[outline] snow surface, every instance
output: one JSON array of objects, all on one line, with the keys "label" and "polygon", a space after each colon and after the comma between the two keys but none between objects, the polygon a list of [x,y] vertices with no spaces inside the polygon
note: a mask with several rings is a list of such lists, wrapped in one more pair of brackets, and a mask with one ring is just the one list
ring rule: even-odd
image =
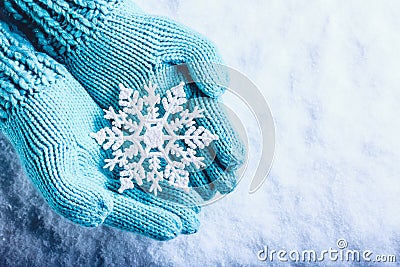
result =
[{"label": "snow surface", "polygon": [[[17,156],[4,136],[0,138],[0,266],[18,266],[30,262],[32,266],[55,265],[82,266],[127,266],[131,265],[200,266],[270,265],[257,260],[257,251],[267,245],[271,249],[307,249],[322,250],[336,247],[336,240],[345,238],[351,249],[369,249],[378,254],[395,254],[400,262],[400,163],[400,121],[399,117],[400,87],[400,34],[399,1],[306,1],[252,0],[246,1],[212,0],[136,0],[148,12],[171,17],[199,31],[216,43],[226,63],[248,75],[259,87],[271,106],[276,124],[277,138],[275,161],[268,180],[254,195],[248,194],[253,164],[235,192],[212,205],[205,207],[200,215],[202,225],[198,233],[165,242],[158,242],[143,237],[109,228],[86,229],[69,222],[53,212],[42,199],[23,173]],[[250,155],[257,155],[257,138],[251,137]],[[335,264],[328,261],[319,266]]]}]

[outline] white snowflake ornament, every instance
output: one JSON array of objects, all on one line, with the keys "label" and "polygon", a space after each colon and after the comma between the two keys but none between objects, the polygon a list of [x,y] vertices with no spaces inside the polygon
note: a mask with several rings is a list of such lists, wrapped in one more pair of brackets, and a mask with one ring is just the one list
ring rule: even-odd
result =
[{"label": "white snowflake ornament", "polygon": [[[134,188],[133,179],[140,187],[145,179],[152,183],[149,191],[155,194],[162,190],[159,182],[165,179],[173,186],[187,190],[189,181],[189,172],[185,169],[191,164],[197,169],[206,166],[203,162],[204,158],[196,155],[196,148],[203,149],[213,141],[218,139],[218,136],[213,134],[202,126],[196,127],[195,119],[203,117],[203,110],[195,106],[191,112],[182,106],[187,103],[186,95],[183,88],[184,82],[166,92],[166,96],[161,98],[159,94],[154,94],[157,86],[150,83],[149,86],[144,86],[147,95],[141,98],[138,92],[120,85],[119,105],[123,108],[117,112],[111,107],[105,111],[105,118],[112,122],[112,128],[107,127],[90,135],[106,150],[111,149],[113,157],[105,160],[106,164],[104,168],[112,170],[117,166],[121,167],[120,176],[121,185],[118,191],[122,194],[125,190]],[[159,114],[160,107],[163,111],[163,115]],[[188,147],[183,147],[183,142]]]}]

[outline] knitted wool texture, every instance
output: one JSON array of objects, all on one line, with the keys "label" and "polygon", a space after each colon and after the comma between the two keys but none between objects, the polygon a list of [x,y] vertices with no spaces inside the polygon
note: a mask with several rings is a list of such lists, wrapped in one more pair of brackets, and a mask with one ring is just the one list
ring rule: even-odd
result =
[{"label": "knitted wool texture", "polygon": [[[186,86],[187,95],[194,97],[208,97],[216,98],[224,92],[224,88],[228,83],[227,73],[219,66],[222,62],[215,47],[202,36],[183,26],[168,19],[143,14],[131,1],[110,0],[100,1],[66,0],[5,0],[4,4],[10,16],[29,30],[28,34],[38,47],[64,64],[75,78],[80,82],[100,107],[107,109],[109,106],[118,107],[118,83],[130,88],[141,88],[152,79],[156,79],[156,83],[161,84],[160,91],[165,90],[177,85],[180,81],[193,79],[200,82]],[[245,151],[217,100],[210,99],[206,101],[201,100],[195,101],[198,106],[205,109],[205,118],[197,120],[197,124],[202,125],[220,138],[215,143],[216,158],[205,171],[191,175],[191,186],[202,186],[198,190],[206,200],[211,198],[217,190],[222,193],[228,193],[237,185],[237,179],[234,172],[244,161]],[[187,63],[187,76],[170,66]]]},{"label": "knitted wool texture", "polygon": [[196,232],[199,226],[196,216],[200,209],[195,205],[202,199],[194,192],[188,193],[167,186],[163,191],[164,197],[172,201],[166,201],[148,194],[137,188],[130,190],[125,194],[116,193],[119,186],[118,178],[102,169],[102,165],[106,156],[88,133],[97,131],[105,126],[105,122],[100,119],[103,113],[101,109],[91,98],[80,84],[68,73],[66,69],[48,56],[34,51],[31,45],[21,37],[10,31],[8,25],[0,21],[0,108],[2,116],[0,127],[15,147],[29,177],[51,207],[66,218],[81,225],[91,227],[104,224],[141,234],[160,240],[167,240],[175,237],[180,233],[188,234]]}]

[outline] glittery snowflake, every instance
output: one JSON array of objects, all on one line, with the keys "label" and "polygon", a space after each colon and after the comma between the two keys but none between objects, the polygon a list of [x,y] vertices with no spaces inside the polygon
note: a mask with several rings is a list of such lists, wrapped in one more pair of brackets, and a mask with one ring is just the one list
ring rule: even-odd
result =
[{"label": "glittery snowflake", "polygon": [[134,180],[140,187],[145,179],[151,183],[149,191],[156,195],[162,189],[159,183],[163,180],[168,180],[170,184],[188,191],[189,175],[187,168],[191,165],[198,169],[204,166],[204,158],[196,155],[196,148],[203,149],[213,141],[218,139],[218,136],[213,134],[202,126],[196,127],[195,119],[203,117],[203,111],[196,106],[190,111],[182,106],[188,102],[183,87],[185,83],[181,83],[177,86],[166,91],[165,97],[161,98],[155,91],[157,86],[150,83],[149,86],[143,86],[147,95],[140,97],[139,92],[120,85],[119,105],[122,109],[117,112],[111,107],[105,111],[105,118],[112,122],[112,128],[106,127],[91,135],[105,151],[111,148],[113,157],[105,160],[105,167],[112,171],[116,166],[120,167],[120,184],[119,192],[122,193],[128,189],[134,188]]}]

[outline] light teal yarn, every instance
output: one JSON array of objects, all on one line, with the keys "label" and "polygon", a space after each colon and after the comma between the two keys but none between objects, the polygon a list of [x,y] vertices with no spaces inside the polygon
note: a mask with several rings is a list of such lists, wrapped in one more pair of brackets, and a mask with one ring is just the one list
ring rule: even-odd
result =
[{"label": "light teal yarn", "polygon": [[188,193],[168,187],[164,193],[172,202],[162,200],[135,188],[124,194],[117,193],[118,179],[102,168],[106,156],[88,133],[104,128],[103,111],[91,98],[86,91],[71,75],[65,68],[47,55],[35,52],[31,45],[21,37],[12,32],[6,24],[0,22],[0,87],[2,119],[0,123],[0,128],[10,140],[19,154],[27,175],[52,208],[67,219],[84,226],[93,227],[103,224],[145,235],[158,240],[166,240],[176,237],[179,233],[190,234],[198,231],[199,223],[196,215],[199,211],[195,204],[201,199],[195,192]]},{"label": "light teal yarn", "polygon": [[[199,34],[169,19],[143,14],[131,1],[125,0],[84,1],[78,0],[61,1],[49,0],[5,0],[4,3],[10,17],[18,21],[27,32],[36,46],[64,64],[71,73],[84,87],[99,106],[106,109],[110,106],[118,107],[118,83],[130,88],[141,88],[153,77],[163,75],[162,89],[167,90],[169,86],[179,84],[183,78],[183,73],[169,72],[170,66],[186,63],[188,67],[187,72],[193,80],[202,82],[185,88],[192,97],[208,97],[216,98],[224,92],[224,86],[228,84],[227,74],[214,63],[223,64],[218,52],[212,43]],[[212,165],[203,172],[192,174],[191,181],[193,186],[205,186],[199,190],[205,199],[211,198],[216,191],[227,193],[233,190],[237,183],[237,178],[234,172],[244,161],[245,152],[242,145],[217,101],[207,101],[207,103],[197,103],[206,109],[207,117],[197,122],[221,137],[216,143],[216,158]]]}]

